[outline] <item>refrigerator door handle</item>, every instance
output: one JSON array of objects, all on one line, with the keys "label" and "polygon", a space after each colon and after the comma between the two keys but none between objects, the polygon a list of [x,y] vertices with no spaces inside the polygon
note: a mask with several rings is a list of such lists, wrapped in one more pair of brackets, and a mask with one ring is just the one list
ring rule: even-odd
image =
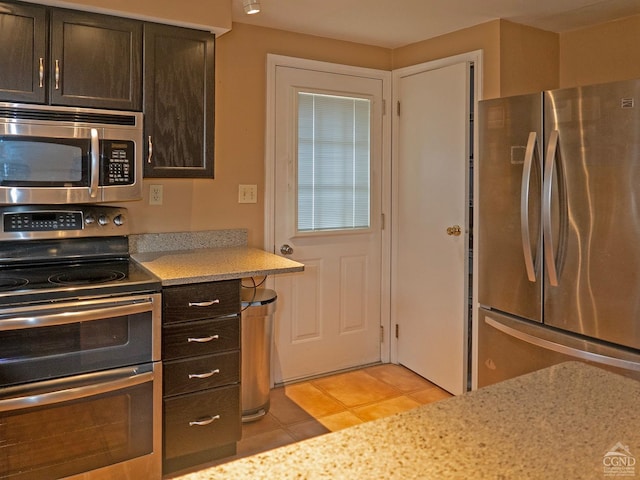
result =
[{"label": "refrigerator door handle", "polygon": [[526,271],[527,275],[529,281],[534,283],[537,281],[531,244],[529,221],[530,182],[533,165],[534,157],[539,159],[537,136],[537,132],[530,132],[525,153],[521,189],[521,210],[520,214],[521,222],[521,230],[522,246]]},{"label": "refrigerator door handle", "polygon": [[549,282],[551,286],[558,286],[558,278],[555,257],[553,247],[551,209],[553,172],[554,174],[559,136],[557,129],[550,133],[544,170],[543,189],[542,208],[543,230],[543,242],[544,248],[546,269],[548,274]]},{"label": "refrigerator door handle", "polygon": [[542,338],[534,336],[503,324],[485,315],[484,320],[486,324],[498,330],[507,335],[541,348],[551,351],[563,354],[579,359],[632,371],[640,371],[640,363],[582,350],[565,345]]}]

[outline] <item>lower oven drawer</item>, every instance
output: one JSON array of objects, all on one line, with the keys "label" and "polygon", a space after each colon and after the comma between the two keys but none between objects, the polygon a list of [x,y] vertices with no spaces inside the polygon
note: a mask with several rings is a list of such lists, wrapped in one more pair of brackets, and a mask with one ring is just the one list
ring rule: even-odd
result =
[{"label": "lower oven drawer", "polygon": [[[121,471],[129,473],[123,479],[144,478],[136,475],[145,474],[160,475],[161,463],[159,452],[160,418],[158,381],[161,375],[161,367],[159,363],[149,364],[15,387],[0,390],[0,478],[14,480],[36,479],[41,480],[62,478],[80,474],[83,479],[104,478],[106,470],[130,461],[141,469],[134,472],[130,467]],[[92,476],[92,471],[99,471],[99,475]]]},{"label": "lower oven drawer", "polygon": [[163,326],[162,339],[162,356],[164,360],[217,353],[227,350],[240,349],[240,316],[237,316],[200,321],[196,321],[168,326]]},{"label": "lower oven drawer", "polygon": [[239,384],[170,398],[164,400],[164,460],[169,460],[235,442],[241,437],[240,388]]},{"label": "lower oven drawer", "polygon": [[215,355],[211,355],[165,362],[164,367],[163,392],[164,396],[169,396],[197,391],[240,382],[240,355],[238,350]]}]

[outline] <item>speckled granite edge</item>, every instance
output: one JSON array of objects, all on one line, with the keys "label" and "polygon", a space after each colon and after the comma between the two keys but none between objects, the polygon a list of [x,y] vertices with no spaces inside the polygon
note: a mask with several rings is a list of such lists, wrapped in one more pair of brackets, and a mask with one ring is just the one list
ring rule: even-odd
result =
[{"label": "speckled granite edge", "polygon": [[248,237],[247,229],[235,229],[231,230],[220,230],[185,232],[174,232],[142,234],[129,235],[129,249],[132,254],[137,253],[183,250],[188,250],[204,248],[233,247],[246,246]]},{"label": "speckled granite edge", "polygon": [[640,383],[581,363],[570,362],[551,367],[449,399],[426,405],[389,417],[362,424],[179,477],[173,480],[407,480],[411,479],[438,480],[538,480],[561,479],[602,480],[611,477],[605,458],[609,455],[625,454],[634,461],[629,478],[638,478],[640,467],[634,463],[640,454],[640,412],[637,407],[640,396]]}]

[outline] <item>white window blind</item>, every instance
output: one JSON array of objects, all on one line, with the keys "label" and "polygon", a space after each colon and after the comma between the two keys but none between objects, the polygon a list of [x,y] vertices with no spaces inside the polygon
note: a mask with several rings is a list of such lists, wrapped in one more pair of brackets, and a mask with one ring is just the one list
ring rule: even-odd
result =
[{"label": "white window blind", "polygon": [[297,214],[298,231],[332,230],[366,228],[370,227],[370,100],[322,94],[298,92],[298,157]]}]

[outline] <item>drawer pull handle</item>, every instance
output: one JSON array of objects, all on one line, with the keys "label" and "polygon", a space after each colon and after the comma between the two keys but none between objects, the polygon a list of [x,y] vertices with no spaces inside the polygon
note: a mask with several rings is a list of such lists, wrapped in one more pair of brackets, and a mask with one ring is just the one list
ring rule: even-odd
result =
[{"label": "drawer pull handle", "polygon": [[204,426],[208,425],[212,423],[216,420],[220,420],[220,415],[215,415],[203,420],[199,420],[191,421],[189,422],[189,426]]},{"label": "drawer pull handle", "polygon": [[214,300],[199,302],[189,302],[188,305],[190,307],[207,307],[211,306],[215,304],[220,304],[220,299],[216,299]]},{"label": "drawer pull handle", "polygon": [[203,379],[208,378],[216,374],[220,373],[220,369],[216,369],[205,373],[195,374],[189,374],[188,377],[190,379]]},{"label": "drawer pull handle", "polygon": [[188,338],[188,342],[191,343],[195,342],[196,343],[204,343],[209,342],[213,340],[219,339],[219,335],[215,334],[217,335],[211,335],[213,336],[195,338],[193,337]]}]

